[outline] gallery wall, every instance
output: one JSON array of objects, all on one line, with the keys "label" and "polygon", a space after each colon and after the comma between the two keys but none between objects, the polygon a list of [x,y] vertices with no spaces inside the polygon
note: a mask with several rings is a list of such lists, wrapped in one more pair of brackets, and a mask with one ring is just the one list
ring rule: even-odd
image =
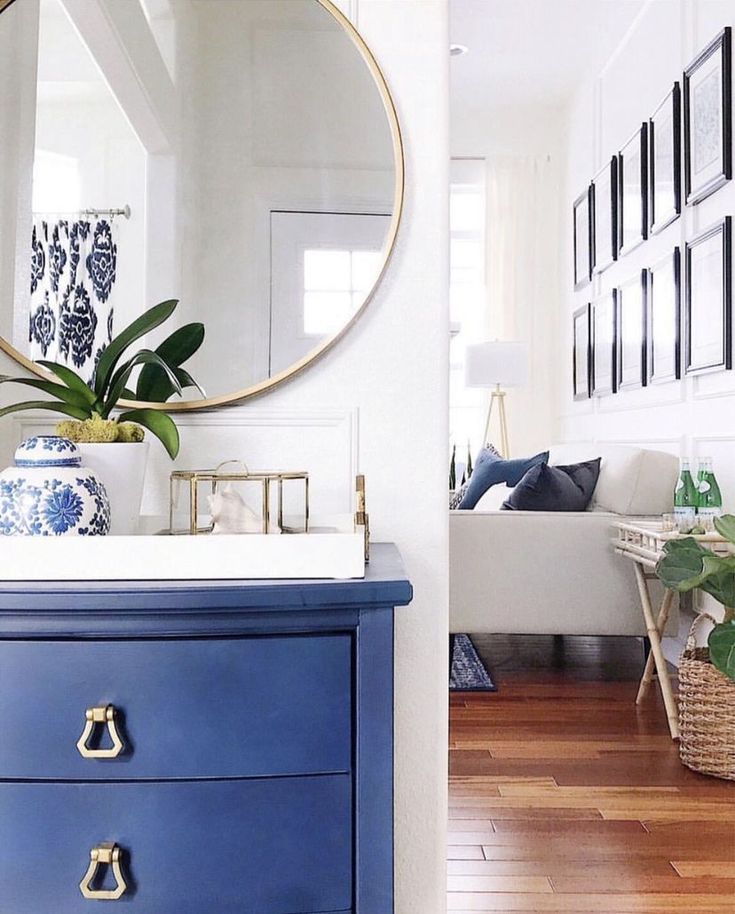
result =
[{"label": "gallery wall", "polygon": [[[446,0],[354,0],[342,4],[356,21],[383,68],[394,95],[406,145],[407,191],[405,214],[392,264],[373,302],[343,341],[314,367],[274,393],[236,409],[216,411],[183,421],[181,466],[191,466],[209,458],[257,455],[257,462],[319,471],[320,463],[337,467],[339,496],[348,499],[350,476],[358,465],[367,478],[368,506],[375,540],[397,542],[416,591],[413,603],[396,614],[396,914],[438,914],[445,909],[445,875],[447,720],[446,662],[448,583],[446,483],[447,392],[448,104],[448,29]],[[171,467],[155,446],[148,498],[154,501],[165,498],[165,475]],[[0,463],[7,466],[20,433],[20,426],[4,418],[0,422]],[[0,373],[16,372],[18,368],[2,355]],[[11,391],[0,387],[0,405],[7,403]]]},{"label": "gallery wall", "polygon": [[568,119],[564,228],[563,306],[559,318],[559,366],[556,398],[558,435],[565,441],[597,440],[641,443],[684,456],[713,456],[728,507],[735,508],[735,433],[730,419],[735,402],[735,371],[693,377],[574,403],[572,398],[571,357],[571,315],[576,308],[632,277],[679,246],[683,254],[685,242],[725,216],[735,214],[735,184],[732,180],[697,206],[683,206],[682,217],[620,259],[581,290],[573,292],[572,261],[572,202],[608,158],[619,150],[642,121],[647,119],[692,58],[725,26],[735,24],[735,3],[730,0],[674,0],[647,3],[626,39],[598,77],[582,87],[576,97]]},{"label": "gallery wall", "polygon": [[682,216],[594,278],[591,284],[575,293],[573,278],[572,202],[606,161],[621,148],[643,121],[647,120],[675,81],[681,81],[683,68],[726,26],[735,26],[734,0],[672,0],[646,3],[621,45],[598,75],[580,88],[568,115],[563,227],[563,296],[557,325],[556,426],[560,440],[632,443],[695,458],[712,455],[727,509],[735,510],[735,430],[732,419],[735,408],[735,371],[693,376],[599,398],[572,400],[572,313],[591,300],[635,276],[680,246],[683,257],[685,242],[726,215],[735,215],[735,182],[731,181],[696,206],[682,206]]}]

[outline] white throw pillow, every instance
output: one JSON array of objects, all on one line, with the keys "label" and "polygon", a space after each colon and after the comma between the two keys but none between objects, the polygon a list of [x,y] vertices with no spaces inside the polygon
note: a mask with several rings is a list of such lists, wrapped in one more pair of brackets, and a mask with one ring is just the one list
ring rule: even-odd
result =
[{"label": "white throw pillow", "polygon": [[490,487],[479,500],[474,509],[476,511],[496,511],[500,510],[503,503],[509,496],[514,488],[503,484],[498,484]]},{"label": "white throw pillow", "polygon": [[566,465],[598,457],[602,458],[600,475],[593,498],[588,510],[611,512],[626,515],[658,515],[672,510],[674,489],[678,475],[679,459],[668,453],[625,445],[584,443],[555,446],[550,449],[549,463],[553,465]]}]

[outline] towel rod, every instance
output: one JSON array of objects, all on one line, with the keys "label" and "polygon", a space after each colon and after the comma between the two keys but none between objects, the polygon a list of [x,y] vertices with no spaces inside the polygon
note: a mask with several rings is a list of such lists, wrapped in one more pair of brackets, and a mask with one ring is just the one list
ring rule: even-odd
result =
[{"label": "towel rod", "polygon": [[131,209],[129,205],[125,205],[123,208],[103,209],[94,209],[90,208],[82,210],[81,213],[85,215],[100,216],[108,215],[111,216],[119,215],[123,216],[127,219],[131,219]]},{"label": "towel rod", "polygon": [[35,212],[32,214],[35,216],[44,216],[53,215],[57,216],[70,215],[107,216],[115,216],[119,215],[130,220],[132,213],[130,205],[126,205],[122,208],[102,209],[85,208],[80,210],[65,212],[61,211],[41,213]]}]

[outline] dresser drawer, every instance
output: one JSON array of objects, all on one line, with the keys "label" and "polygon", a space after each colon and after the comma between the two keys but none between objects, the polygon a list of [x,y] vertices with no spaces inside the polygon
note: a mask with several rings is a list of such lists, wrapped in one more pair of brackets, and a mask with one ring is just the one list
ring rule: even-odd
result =
[{"label": "dresser drawer", "polygon": [[[0,779],[54,779],[77,780],[239,777],[343,772],[351,769],[352,737],[352,642],[349,634],[317,634],[218,639],[63,642],[0,641]],[[83,757],[82,752],[113,749],[110,726],[118,731],[123,750],[115,757]],[[112,720],[86,721],[86,709],[111,707]],[[89,737],[78,748],[86,726]]]},{"label": "dresser drawer", "polygon": [[[100,909],[96,900],[84,898],[80,886],[89,869],[91,849],[107,842],[121,848],[121,874],[128,887],[118,901],[109,901],[102,907],[151,914],[292,914],[351,911],[352,899],[352,804],[350,775],[259,780],[102,784],[0,784],[0,911],[17,914],[83,914]],[[101,865],[92,882],[93,890],[115,888],[112,866]]]}]

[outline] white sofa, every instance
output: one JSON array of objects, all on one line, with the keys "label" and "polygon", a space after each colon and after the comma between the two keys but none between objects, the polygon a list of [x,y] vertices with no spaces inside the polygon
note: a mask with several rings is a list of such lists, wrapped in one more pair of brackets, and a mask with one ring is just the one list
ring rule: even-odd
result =
[{"label": "white sofa", "polygon": [[622,516],[655,516],[672,510],[674,489],[678,473],[678,459],[667,453],[620,445],[574,444],[550,448],[550,464],[571,464],[598,457],[602,458],[600,475],[591,505],[585,513],[499,511],[511,489],[495,485],[472,510],[450,512],[450,633],[487,633],[621,635],[646,635],[631,562],[616,555],[611,545],[612,524]]}]

